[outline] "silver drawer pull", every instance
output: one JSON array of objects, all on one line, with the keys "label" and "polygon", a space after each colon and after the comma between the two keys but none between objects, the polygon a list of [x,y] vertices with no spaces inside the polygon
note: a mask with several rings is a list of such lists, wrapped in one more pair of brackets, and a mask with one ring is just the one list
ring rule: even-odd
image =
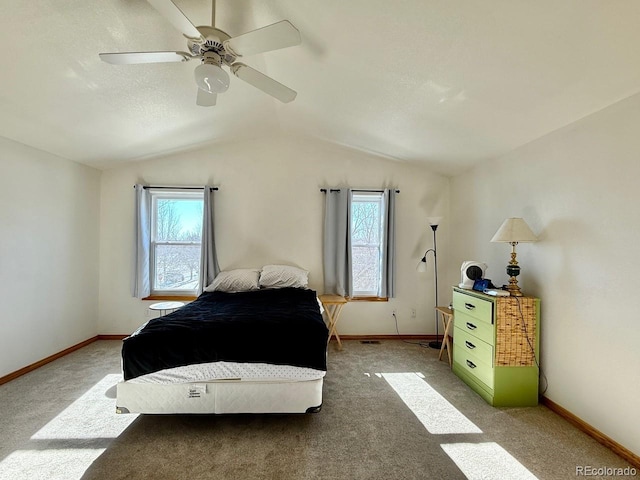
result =
[{"label": "silver drawer pull", "polygon": [[466,360],[466,364],[471,368],[476,368],[476,365],[472,362],[470,360]]},{"label": "silver drawer pull", "polygon": [[473,310],[475,309],[475,305],[469,303],[465,303],[465,308],[469,310]]},{"label": "silver drawer pull", "polygon": [[471,323],[467,322],[466,323],[467,328],[471,330],[475,330],[477,327],[477,326]]},{"label": "silver drawer pull", "polygon": [[465,341],[465,344],[467,348],[471,349],[475,349],[476,347],[475,345],[468,341]]}]

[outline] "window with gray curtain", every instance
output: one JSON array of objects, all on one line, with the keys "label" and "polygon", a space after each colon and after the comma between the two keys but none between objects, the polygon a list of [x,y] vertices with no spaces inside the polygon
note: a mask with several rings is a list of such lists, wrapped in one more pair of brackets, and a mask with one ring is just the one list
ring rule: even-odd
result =
[{"label": "window with gray curtain", "polygon": [[151,295],[168,296],[175,295],[193,295],[200,294],[205,286],[213,280],[219,271],[215,246],[213,222],[213,188],[208,186],[201,188],[146,188],[141,185],[136,185],[136,216],[135,265],[133,295],[138,298],[144,298]]},{"label": "window with gray curtain", "polygon": [[392,189],[380,190],[362,190],[343,188],[326,190],[323,253],[324,279],[324,291],[349,297],[372,297],[391,298],[395,296],[395,209],[396,191]]}]

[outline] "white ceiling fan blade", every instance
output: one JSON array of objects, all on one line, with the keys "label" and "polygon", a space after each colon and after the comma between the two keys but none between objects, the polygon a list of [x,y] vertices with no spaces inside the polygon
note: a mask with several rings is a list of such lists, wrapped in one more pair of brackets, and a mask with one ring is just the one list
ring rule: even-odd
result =
[{"label": "white ceiling fan blade", "polygon": [[234,75],[257,88],[281,101],[281,102],[286,103],[293,101],[297,97],[297,92],[276,81],[256,70],[242,63],[236,63],[231,66],[231,70]]},{"label": "white ceiling fan blade", "polygon": [[301,44],[301,38],[300,33],[287,19],[279,22],[241,35],[227,40],[223,44],[225,49],[236,56],[245,56],[275,50]]},{"label": "white ceiling fan blade", "polygon": [[209,93],[199,88],[198,89],[196,103],[198,105],[207,107],[216,105],[217,93]]},{"label": "white ceiling fan blade", "polygon": [[136,64],[156,63],[177,62],[182,62],[187,61],[193,58],[190,54],[183,52],[135,52],[113,53],[100,53],[99,56],[102,61],[115,65]]},{"label": "white ceiling fan blade", "polygon": [[187,38],[197,41],[204,41],[204,39],[198,30],[177,6],[170,0],[146,0],[157,10],[177,29]]}]

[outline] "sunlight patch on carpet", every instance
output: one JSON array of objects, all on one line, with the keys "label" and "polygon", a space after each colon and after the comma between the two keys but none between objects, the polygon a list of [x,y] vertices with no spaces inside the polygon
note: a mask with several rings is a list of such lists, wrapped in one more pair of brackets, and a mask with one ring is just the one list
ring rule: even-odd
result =
[{"label": "sunlight patch on carpet", "polygon": [[443,449],[456,464],[469,480],[538,480],[535,476],[505,450],[496,443],[491,442],[487,443],[457,443],[440,445]]},{"label": "sunlight patch on carpet", "polygon": [[115,413],[115,402],[113,398],[109,398],[106,394],[108,390],[122,379],[121,375],[111,374],[105,377],[70,405],[31,437],[35,440],[50,439],[67,439],[116,438],[136,419],[138,415],[119,415]]},{"label": "sunlight patch on carpet", "polygon": [[37,432],[27,441],[0,462],[0,478],[16,480],[76,480],[81,478],[89,467],[106,449],[111,441],[118,436],[136,419],[138,415],[119,415],[115,413],[115,401],[109,393],[121,379],[121,375],[112,374],[106,376],[66,408]]},{"label": "sunlight patch on carpet", "polygon": [[71,480],[80,479],[92,462],[102,454],[105,449],[49,449],[47,450],[20,450],[13,452],[0,463],[0,478],[15,480]]},{"label": "sunlight patch on carpet", "polygon": [[433,434],[455,434],[482,433],[482,431],[426,382],[423,375],[412,372],[405,373],[381,373],[382,376],[411,410],[428,431]]}]

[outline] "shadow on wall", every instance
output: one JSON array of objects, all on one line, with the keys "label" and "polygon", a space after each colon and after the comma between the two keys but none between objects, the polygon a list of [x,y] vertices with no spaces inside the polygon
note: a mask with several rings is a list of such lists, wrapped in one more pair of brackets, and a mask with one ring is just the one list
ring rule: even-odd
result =
[{"label": "shadow on wall", "polygon": [[589,272],[598,272],[597,262],[603,261],[593,255],[594,251],[600,250],[606,244],[599,245],[595,242],[598,238],[597,230],[589,224],[571,219],[553,219],[538,235],[538,242],[530,245],[531,250],[523,255],[523,279],[527,287],[528,293],[543,298],[548,296],[544,289],[552,288],[556,295],[568,295],[579,290],[596,285],[598,281],[598,275]]}]

